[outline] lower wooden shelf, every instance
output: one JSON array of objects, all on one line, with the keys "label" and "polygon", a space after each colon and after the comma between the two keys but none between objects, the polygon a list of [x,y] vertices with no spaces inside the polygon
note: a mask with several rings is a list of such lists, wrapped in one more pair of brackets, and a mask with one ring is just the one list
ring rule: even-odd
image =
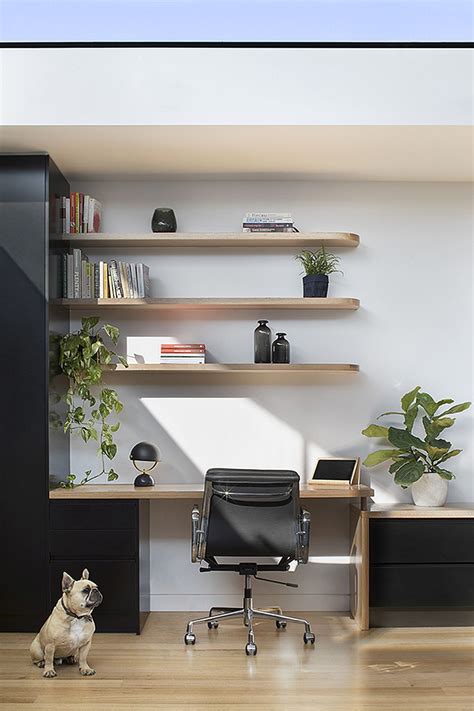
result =
[{"label": "lower wooden shelf", "polygon": [[148,364],[131,364],[127,368],[121,365],[105,367],[104,372],[123,375],[136,373],[181,374],[187,373],[198,374],[312,374],[324,373],[328,374],[345,373],[355,373],[359,371],[359,365],[342,363],[330,364],[293,363],[285,364],[223,363],[185,364],[173,364],[152,363]]}]

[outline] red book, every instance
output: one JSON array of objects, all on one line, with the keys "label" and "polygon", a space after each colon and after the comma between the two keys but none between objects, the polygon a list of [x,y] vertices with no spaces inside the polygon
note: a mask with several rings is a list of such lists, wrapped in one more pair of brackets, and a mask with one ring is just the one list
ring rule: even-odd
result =
[{"label": "red book", "polygon": [[76,233],[75,214],[76,216],[75,197],[75,193],[71,192],[70,195],[70,233]]}]

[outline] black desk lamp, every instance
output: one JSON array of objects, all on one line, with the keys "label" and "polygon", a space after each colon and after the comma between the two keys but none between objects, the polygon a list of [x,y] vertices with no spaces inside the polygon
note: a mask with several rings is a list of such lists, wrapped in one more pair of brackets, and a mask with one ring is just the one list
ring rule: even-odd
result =
[{"label": "black desk lamp", "polygon": [[[145,442],[140,442],[132,448],[129,456],[132,461],[135,468],[141,472],[135,479],[134,484],[135,487],[147,487],[154,486],[155,482],[152,476],[148,472],[154,468],[161,459],[161,455],[159,450],[155,445]],[[137,466],[137,462],[152,462],[152,466],[148,467]]]}]

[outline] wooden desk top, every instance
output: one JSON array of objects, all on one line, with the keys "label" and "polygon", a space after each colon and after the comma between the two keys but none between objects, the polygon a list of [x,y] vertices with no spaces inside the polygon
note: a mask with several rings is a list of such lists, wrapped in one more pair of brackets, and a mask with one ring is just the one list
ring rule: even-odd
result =
[{"label": "wooden desk top", "polygon": [[[107,484],[105,485],[87,485],[79,486],[73,489],[58,488],[50,491],[49,498],[53,500],[110,499],[187,499],[195,500],[201,498],[203,491],[203,484],[157,484],[153,487],[145,488],[136,488],[131,484]],[[345,487],[334,487],[312,486],[303,483],[300,487],[300,495],[302,499],[336,498],[341,499],[371,497],[374,492],[370,487],[362,485]]]},{"label": "wooden desk top", "polygon": [[451,503],[441,507],[422,507],[411,504],[370,504],[367,511],[361,511],[360,515],[365,518],[404,519],[424,519],[447,518],[474,518],[474,504],[471,502],[461,503]]}]

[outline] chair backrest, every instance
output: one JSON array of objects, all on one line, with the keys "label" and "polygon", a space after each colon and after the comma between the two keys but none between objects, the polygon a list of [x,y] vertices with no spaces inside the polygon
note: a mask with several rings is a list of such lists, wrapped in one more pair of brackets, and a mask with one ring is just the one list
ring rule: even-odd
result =
[{"label": "chair backrest", "polygon": [[206,473],[204,498],[202,507],[206,556],[230,556],[244,558],[263,556],[273,556],[297,558],[300,508],[299,499],[299,476],[295,471],[277,470],[211,469]]}]

